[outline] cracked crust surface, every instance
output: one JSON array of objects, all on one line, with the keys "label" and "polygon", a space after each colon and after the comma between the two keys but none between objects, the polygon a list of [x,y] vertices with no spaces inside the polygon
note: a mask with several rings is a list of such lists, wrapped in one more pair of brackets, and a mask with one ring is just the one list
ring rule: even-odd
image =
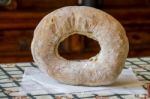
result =
[{"label": "cracked crust surface", "polygon": [[[121,72],[126,60],[129,48],[128,40],[124,29],[118,21],[108,14],[100,10],[94,8],[82,6],[71,6],[58,9],[45,16],[40,22],[34,31],[34,35],[31,46],[32,55],[34,60],[42,71],[46,72],[50,76],[59,81],[63,83],[75,85],[97,86],[102,85],[108,85],[113,83]],[[74,60],[70,61],[63,58],[58,54],[58,46],[60,42],[74,33],[77,33],[88,37],[98,41],[101,48],[101,51],[93,58],[97,60]]]}]

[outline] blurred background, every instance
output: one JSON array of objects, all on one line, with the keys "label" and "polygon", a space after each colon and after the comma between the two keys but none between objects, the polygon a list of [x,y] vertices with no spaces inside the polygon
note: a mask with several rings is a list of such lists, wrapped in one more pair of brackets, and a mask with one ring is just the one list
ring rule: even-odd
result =
[{"label": "blurred background", "polygon": [[[150,0],[0,0],[0,63],[4,63],[21,62],[33,61],[31,53],[30,46],[32,40],[33,34],[33,32],[36,26],[43,17],[44,16],[54,10],[65,6],[80,5],[91,6],[105,11],[110,14],[118,20],[119,20],[126,30],[130,45],[130,49],[128,57],[137,57],[150,56]],[[82,59],[89,58],[97,54],[100,50],[100,45],[95,41],[84,36],[75,34],[69,37],[63,41],[60,45],[58,49],[61,56],[68,59]]]}]

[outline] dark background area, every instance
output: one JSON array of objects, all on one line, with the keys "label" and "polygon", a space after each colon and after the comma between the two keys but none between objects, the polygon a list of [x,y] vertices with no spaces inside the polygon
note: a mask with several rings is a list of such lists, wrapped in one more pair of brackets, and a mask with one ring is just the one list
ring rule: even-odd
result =
[{"label": "dark background area", "polygon": [[[38,23],[45,15],[58,8],[66,6],[79,5],[79,1],[75,0],[0,0],[0,63],[21,62],[33,61],[32,58],[30,48],[31,41],[33,36],[33,32],[35,28]],[[122,25],[124,26],[127,33],[128,39],[129,39],[130,49],[128,57],[137,57],[150,56],[150,0],[82,0],[82,3],[80,0],[80,5],[84,5],[96,7],[96,8],[101,9],[112,15],[114,17],[121,22]],[[94,55],[98,52],[99,52],[100,48],[97,43],[97,42],[87,38],[80,35],[73,35],[64,41],[60,46],[59,51],[61,55],[69,59],[81,59],[88,58]]]}]

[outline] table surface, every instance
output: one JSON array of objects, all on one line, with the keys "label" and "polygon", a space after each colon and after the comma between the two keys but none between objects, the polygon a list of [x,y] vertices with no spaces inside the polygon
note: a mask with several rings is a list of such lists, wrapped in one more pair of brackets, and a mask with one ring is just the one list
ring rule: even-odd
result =
[{"label": "table surface", "polygon": [[[119,94],[99,96],[98,94],[89,94],[91,93],[85,94],[79,94],[81,93],[76,94],[72,93],[73,94],[53,94],[37,95],[27,94],[27,96],[11,96],[12,93],[15,93],[20,90],[19,89],[21,81],[25,68],[30,67],[38,67],[33,63],[30,62],[26,63],[22,63],[4,64],[0,64],[0,99],[9,99],[7,98],[14,99],[117,99],[139,99],[147,97],[147,95],[129,95]],[[146,80],[150,81],[150,57],[144,57],[140,58],[129,58],[126,60],[125,67],[123,68],[127,68],[131,67],[139,80],[143,81]],[[143,86],[145,89],[146,91],[146,86],[147,85]]]}]

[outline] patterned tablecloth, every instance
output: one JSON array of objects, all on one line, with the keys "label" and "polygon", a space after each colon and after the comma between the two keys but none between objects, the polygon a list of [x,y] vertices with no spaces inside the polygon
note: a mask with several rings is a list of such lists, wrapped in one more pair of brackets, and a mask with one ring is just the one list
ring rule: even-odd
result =
[{"label": "patterned tablecloth", "polygon": [[[13,64],[0,64],[0,99],[117,99],[145,99],[149,97],[146,95],[127,95],[122,94],[106,95],[101,96],[98,94],[89,94],[91,93],[84,94],[76,93],[78,94],[71,93],[73,94],[53,94],[37,95],[27,94],[27,96],[11,96],[12,93],[15,93],[20,90],[19,89],[21,81],[25,68],[30,67],[38,67],[33,63],[17,63]],[[142,81],[146,80],[150,81],[150,57],[144,57],[142,58],[128,58],[126,61],[126,63],[124,68],[128,68],[131,67],[138,78],[138,79]],[[147,85],[144,85],[145,90],[147,90]]]}]

